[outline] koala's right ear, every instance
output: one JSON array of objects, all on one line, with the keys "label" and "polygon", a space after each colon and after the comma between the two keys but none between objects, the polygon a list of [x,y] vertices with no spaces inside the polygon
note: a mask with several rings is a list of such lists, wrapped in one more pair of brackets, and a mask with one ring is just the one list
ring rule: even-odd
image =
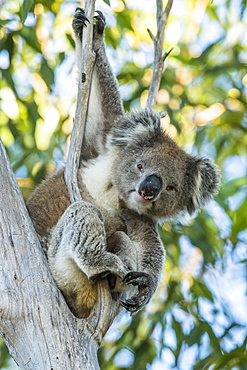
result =
[{"label": "koala's right ear", "polygon": [[138,146],[151,146],[154,141],[162,135],[160,124],[160,118],[164,116],[164,112],[157,113],[153,110],[149,108],[144,109],[139,111],[134,111],[121,117],[115,124],[111,130],[109,135],[110,139],[109,140],[112,145],[119,146],[124,146],[131,145]]},{"label": "koala's right ear", "polygon": [[196,158],[192,158],[189,162],[188,166],[187,179],[187,185],[189,189],[190,196],[188,201],[187,208],[190,215],[197,211],[204,206],[217,193],[219,186],[220,178],[220,174],[218,168],[210,159],[206,158],[202,158],[200,159]]}]

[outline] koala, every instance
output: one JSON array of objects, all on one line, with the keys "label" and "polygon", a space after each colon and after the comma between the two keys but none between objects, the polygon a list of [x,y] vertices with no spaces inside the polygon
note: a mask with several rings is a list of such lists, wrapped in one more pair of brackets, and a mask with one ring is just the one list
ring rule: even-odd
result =
[{"label": "koala", "polygon": [[[98,10],[94,26],[93,47],[96,57],[94,66],[85,133],[78,179],[82,200],[71,204],[64,179],[64,168],[59,169],[36,188],[26,204],[47,257],[53,277],[64,296],[73,314],[80,318],[88,317],[97,299],[97,282],[101,279],[108,279],[113,295],[125,309],[134,314],[148,303],[155,292],[162,272],[165,256],[165,251],[158,234],[157,227],[158,220],[173,219],[186,210],[190,215],[202,208],[217,191],[219,183],[219,171],[210,159],[191,156],[176,144],[162,129],[160,123],[160,114],[148,108],[130,113],[125,113],[119,93],[117,82],[107,58],[104,43],[105,17]],[[80,56],[82,45],[81,38],[83,30],[88,21],[82,9],[77,7],[73,21],[73,27],[76,39],[77,56]]]}]

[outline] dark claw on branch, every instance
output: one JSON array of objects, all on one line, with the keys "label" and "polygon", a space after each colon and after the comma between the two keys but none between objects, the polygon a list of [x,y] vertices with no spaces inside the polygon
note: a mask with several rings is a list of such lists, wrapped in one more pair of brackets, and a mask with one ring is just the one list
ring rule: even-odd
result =
[{"label": "dark claw on branch", "polygon": [[98,10],[94,11],[99,14],[97,15],[96,15],[92,18],[95,18],[97,21],[95,25],[98,33],[101,34],[103,33],[104,29],[104,28],[106,24],[105,18],[102,12]]},{"label": "dark claw on branch", "polygon": [[81,40],[82,35],[82,31],[83,27],[87,27],[87,24],[90,23],[90,22],[86,16],[85,15],[84,10],[78,7],[79,8],[76,8],[75,14],[73,20],[72,25],[75,32],[80,38]]},{"label": "dark claw on branch", "polygon": [[76,17],[80,16],[81,18],[81,20],[87,21],[89,24],[90,22],[86,16],[85,17],[85,12],[82,8],[78,7],[77,7],[75,11],[75,13],[80,13],[76,15],[78,16]]},{"label": "dark claw on branch", "polygon": [[136,312],[141,308],[138,303],[137,303],[133,300],[130,299],[125,301],[121,300],[119,301],[120,305],[124,307],[127,310],[132,313]]}]

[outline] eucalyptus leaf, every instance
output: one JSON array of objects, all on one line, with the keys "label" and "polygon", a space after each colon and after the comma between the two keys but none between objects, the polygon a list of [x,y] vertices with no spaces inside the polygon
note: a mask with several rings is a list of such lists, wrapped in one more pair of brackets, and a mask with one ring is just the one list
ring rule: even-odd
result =
[{"label": "eucalyptus leaf", "polygon": [[28,14],[33,4],[34,0],[23,0],[23,2],[21,6],[21,20],[23,24],[24,22],[25,21]]}]

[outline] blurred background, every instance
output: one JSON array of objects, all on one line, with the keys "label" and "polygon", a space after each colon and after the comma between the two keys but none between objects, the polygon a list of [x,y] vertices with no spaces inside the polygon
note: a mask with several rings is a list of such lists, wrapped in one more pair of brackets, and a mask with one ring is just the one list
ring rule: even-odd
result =
[{"label": "blurred background", "polygon": [[[212,202],[194,218],[185,218],[160,226],[160,234],[167,252],[167,257],[163,277],[156,295],[147,307],[132,317],[127,312],[118,318],[110,329],[99,352],[99,360],[102,369],[159,370],[221,370],[247,370],[247,202],[247,12],[245,0],[174,0],[165,35],[164,51],[173,50],[167,60],[157,99],[157,110],[166,110],[168,114],[162,124],[174,140],[191,154],[211,157],[219,165],[222,176],[221,190]],[[35,185],[58,166],[62,165],[67,154],[74,114],[77,89],[74,44],[71,23],[75,8],[83,4],[77,1],[23,0],[1,0],[0,55],[1,87],[0,136],[4,144],[24,198],[28,197]],[[120,85],[120,90],[126,110],[144,106],[152,74],[153,46],[146,28],[156,34],[155,0],[107,0],[97,2],[96,8],[104,12],[107,20],[106,37],[107,51]],[[0,339],[0,369],[15,369],[4,342]]]}]

